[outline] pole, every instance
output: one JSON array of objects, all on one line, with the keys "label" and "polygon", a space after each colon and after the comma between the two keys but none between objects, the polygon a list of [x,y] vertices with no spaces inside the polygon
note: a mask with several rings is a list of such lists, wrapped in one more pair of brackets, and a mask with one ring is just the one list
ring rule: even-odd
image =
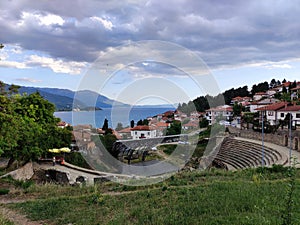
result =
[{"label": "pole", "polygon": [[261,164],[263,168],[264,166],[264,114],[263,116],[264,112],[263,110],[262,113],[262,155]]},{"label": "pole", "polygon": [[290,111],[290,129],[289,130],[290,142],[289,157],[289,164],[291,167],[292,153],[292,115]]}]

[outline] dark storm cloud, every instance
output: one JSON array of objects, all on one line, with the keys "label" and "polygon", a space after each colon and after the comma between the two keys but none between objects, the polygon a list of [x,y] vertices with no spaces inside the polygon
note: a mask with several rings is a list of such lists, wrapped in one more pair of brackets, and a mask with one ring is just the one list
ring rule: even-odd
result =
[{"label": "dark storm cloud", "polygon": [[[299,57],[300,33],[300,25],[299,21],[300,9],[298,1],[288,0],[242,1],[234,0],[220,1],[216,0],[206,1],[182,1],[96,1],[76,0],[68,1],[6,1],[0,12],[0,41],[4,43],[19,44],[22,48],[44,52],[53,57],[65,58],[67,60],[92,62],[98,56],[99,52],[131,41],[148,40],[152,39],[175,42],[196,52],[212,67],[263,61],[278,61]],[[52,19],[51,15],[59,16],[64,22],[54,22],[47,25],[47,21]]]}]

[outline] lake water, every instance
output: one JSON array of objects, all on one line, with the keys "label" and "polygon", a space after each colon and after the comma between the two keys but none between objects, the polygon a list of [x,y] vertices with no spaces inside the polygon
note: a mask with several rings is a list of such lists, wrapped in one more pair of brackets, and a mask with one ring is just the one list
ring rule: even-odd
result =
[{"label": "lake water", "polygon": [[141,108],[137,107],[131,108],[122,108],[115,108],[111,109],[105,108],[101,110],[97,111],[82,111],[76,112],[72,111],[64,112],[55,112],[54,115],[64,121],[73,125],[86,124],[90,124],[94,127],[98,128],[103,126],[104,119],[107,118],[109,122],[109,127],[115,128],[120,121],[124,127],[129,125],[131,120],[135,120],[135,123],[141,119],[145,119],[150,116],[154,116],[165,112],[169,110],[174,110],[174,108]]}]

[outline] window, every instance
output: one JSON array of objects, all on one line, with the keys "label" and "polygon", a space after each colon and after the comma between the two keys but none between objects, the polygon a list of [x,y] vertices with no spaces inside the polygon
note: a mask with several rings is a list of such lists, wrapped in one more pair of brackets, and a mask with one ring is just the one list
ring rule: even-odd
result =
[{"label": "window", "polygon": [[274,112],[270,111],[268,111],[268,116],[273,116],[274,114]]},{"label": "window", "polygon": [[150,132],[148,132],[148,135],[150,135]]},{"label": "window", "polygon": [[300,118],[300,113],[297,113],[296,116],[296,118]]},{"label": "window", "polygon": [[281,117],[284,117],[284,113],[281,113]]}]

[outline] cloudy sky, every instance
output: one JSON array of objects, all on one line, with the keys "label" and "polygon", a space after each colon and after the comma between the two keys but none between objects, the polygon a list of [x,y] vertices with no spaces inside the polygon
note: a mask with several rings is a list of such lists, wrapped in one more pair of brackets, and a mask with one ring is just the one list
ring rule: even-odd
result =
[{"label": "cloudy sky", "polygon": [[[182,89],[189,90],[185,99],[198,96],[204,92],[194,85],[190,76],[183,76],[192,70],[184,71],[177,67],[178,61],[189,63],[185,57],[173,61],[172,65],[163,61],[155,62],[158,55],[163,54],[160,46],[133,51],[132,44],[141,41],[154,40],[172,44],[165,51],[172,55],[172,45],[175,44],[190,51],[201,59],[215,80],[221,91],[234,87],[246,85],[250,87],[255,83],[275,78],[281,80],[299,80],[300,60],[300,5],[298,0],[252,0],[248,1],[232,0],[188,0],[160,1],[156,0],[63,0],[40,1],[18,0],[1,0],[0,15],[0,40],[5,46],[0,53],[0,81],[28,86],[56,87],[76,90],[81,88],[83,80],[95,65],[104,62],[112,73],[105,87],[97,87],[99,92],[106,90],[103,94],[113,98],[120,95],[119,89],[125,90],[135,82],[153,78],[157,84],[158,78],[162,78]],[[126,55],[134,55],[134,63],[123,58],[131,58]],[[101,70],[97,75],[101,83],[105,82],[102,78]],[[155,89],[154,81],[148,80],[147,83]],[[202,66],[198,65],[199,77],[201,73]],[[127,46],[125,51],[116,51],[124,48],[119,46]],[[173,55],[184,56],[175,51]],[[141,57],[137,60],[136,54]],[[194,76],[198,74],[193,70]],[[140,86],[146,85],[140,82]]]}]

